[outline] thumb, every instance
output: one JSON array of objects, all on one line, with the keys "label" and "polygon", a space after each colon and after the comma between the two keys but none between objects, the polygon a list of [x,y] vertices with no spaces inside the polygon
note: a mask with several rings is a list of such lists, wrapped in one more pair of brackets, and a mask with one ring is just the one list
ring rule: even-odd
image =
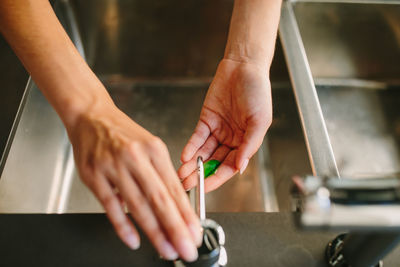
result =
[{"label": "thumb", "polygon": [[236,155],[236,167],[240,172],[241,175],[246,168],[248,164],[249,160],[257,151],[261,145],[270,123],[263,123],[252,121],[248,125],[244,135],[242,143],[239,146],[238,151]]}]

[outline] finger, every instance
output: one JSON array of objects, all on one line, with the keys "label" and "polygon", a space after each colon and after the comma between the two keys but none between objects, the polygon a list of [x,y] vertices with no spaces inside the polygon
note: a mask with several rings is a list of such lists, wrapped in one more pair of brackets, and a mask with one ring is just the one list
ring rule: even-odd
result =
[{"label": "finger", "polygon": [[113,181],[119,189],[121,195],[125,201],[133,218],[148,237],[150,241],[163,258],[169,260],[175,260],[178,256],[178,254],[172,245],[168,240],[162,229],[147,200],[136,183],[135,182],[130,175],[127,170],[120,168],[118,177],[112,177]]},{"label": "finger", "polygon": [[193,158],[194,155],[201,146],[205,143],[211,132],[209,127],[204,122],[200,120],[197,125],[192,136],[190,138],[188,142],[184,148],[181,155],[181,161],[184,163],[188,161]]},{"label": "finger", "polygon": [[268,124],[258,122],[253,122],[249,124],[244,135],[243,140],[239,147],[234,165],[236,169],[240,170],[241,175],[246,168],[250,159],[257,151],[261,145],[268,128]]},{"label": "finger", "polygon": [[216,174],[212,175],[205,180],[205,191],[206,193],[212,191],[216,189],[228,180],[234,176],[237,172],[238,171],[235,166],[235,161],[237,150],[231,150],[225,159],[218,168]]},{"label": "finger", "polygon": [[125,205],[125,203],[120,193],[119,192],[115,194],[117,198],[120,203],[120,204],[124,211]]},{"label": "finger", "polygon": [[177,206],[181,216],[182,216],[191,234],[192,239],[197,246],[201,246],[202,238],[201,227],[199,219],[190,204],[188,197],[183,188],[170,159],[168,152],[167,151],[163,157],[158,156],[152,158],[153,165],[158,174],[164,182],[164,183],[175,202],[176,207]]},{"label": "finger", "polygon": [[129,247],[134,250],[140,248],[140,238],[138,233],[136,229],[124,211],[119,199],[114,193],[111,186],[108,182],[105,177],[98,175],[91,188],[98,199],[104,208],[106,212],[107,216],[112,224],[117,234],[124,243]]},{"label": "finger", "polygon": [[[197,173],[197,164],[195,168],[192,172],[188,177],[183,180],[182,184],[185,190],[187,191],[191,189],[197,185],[198,174]],[[223,162],[231,150],[232,149],[224,145],[223,145],[218,147],[218,148],[210,158],[210,160],[213,159]]]},{"label": "finger", "polygon": [[[176,205],[163,182],[149,161],[143,159],[138,166],[138,161],[131,161],[131,174],[136,178],[135,180],[146,198],[149,202],[151,208],[156,216],[158,221],[164,232],[180,256],[187,261],[193,261],[197,259],[198,255],[196,246],[192,239],[191,235]],[[143,156],[135,157],[138,160]]]},{"label": "finger", "polygon": [[189,191],[190,190],[196,186],[197,186],[198,178],[198,174],[197,170],[194,170],[189,176],[182,181],[182,185],[185,191]]},{"label": "finger", "polygon": [[219,144],[217,140],[214,136],[210,136],[204,144],[195,154],[192,158],[192,159],[188,161],[181,166],[178,171],[178,176],[182,179],[186,178],[188,176],[196,169],[197,165],[197,159],[200,155],[202,157],[204,161],[208,160],[209,158],[214,152],[217,148]]},{"label": "finger", "polygon": [[125,211],[125,203],[117,187],[110,181],[108,181],[108,183],[111,187],[113,192],[117,198],[121,205],[124,211]]}]

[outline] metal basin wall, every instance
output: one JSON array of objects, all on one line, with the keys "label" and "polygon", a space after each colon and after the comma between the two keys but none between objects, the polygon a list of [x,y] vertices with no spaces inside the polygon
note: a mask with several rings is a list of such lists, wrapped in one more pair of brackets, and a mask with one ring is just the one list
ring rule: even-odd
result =
[{"label": "metal basin wall", "polygon": [[16,56],[8,45],[4,38],[0,34],[0,114],[0,174],[3,168],[10,144],[8,141],[12,139],[14,133],[12,132],[14,122],[17,116],[21,101],[23,100],[23,94],[25,90],[26,83],[28,79],[28,75]]}]

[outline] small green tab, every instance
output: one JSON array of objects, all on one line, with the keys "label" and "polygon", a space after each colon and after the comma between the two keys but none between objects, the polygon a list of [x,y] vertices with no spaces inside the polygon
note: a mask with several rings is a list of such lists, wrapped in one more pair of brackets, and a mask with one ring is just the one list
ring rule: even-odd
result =
[{"label": "small green tab", "polygon": [[204,163],[204,177],[206,178],[214,174],[217,170],[217,169],[221,163],[220,161],[216,160],[210,160]]}]

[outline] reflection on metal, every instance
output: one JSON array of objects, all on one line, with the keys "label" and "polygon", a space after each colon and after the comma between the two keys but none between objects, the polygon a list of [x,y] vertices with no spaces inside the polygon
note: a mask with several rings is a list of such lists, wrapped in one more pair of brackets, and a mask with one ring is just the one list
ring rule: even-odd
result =
[{"label": "reflection on metal", "polygon": [[[47,209],[46,208],[46,213],[56,213],[58,209],[58,203],[59,203],[58,199],[60,195],[60,191],[62,190],[62,186],[63,182],[65,165],[65,157],[66,159],[65,153],[60,153],[56,156],[54,164],[54,172],[53,176],[54,178],[51,183],[50,191]],[[64,142],[65,146],[69,146],[68,142]],[[70,149],[66,149],[67,151]]]},{"label": "reflection on metal", "polygon": [[73,173],[75,168],[72,148],[69,142],[66,139],[66,154],[58,154],[56,160],[54,177],[50,191],[50,195],[47,208],[46,213],[65,213],[71,190],[73,179],[74,178]]},{"label": "reflection on metal", "polygon": [[260,184],[263,198],[264,208],[265,212],[278,212],[279,210],[278,201],[276,195],[273,173],[270,166],[271,162],[269,150],[267,146],[268,140],[266,136],[257,154],[258,164],[260,171]]},{"label": "reflection on metal", "polygon": [[36,212],[47,212],[50,208],[53,212],[57,212],[60,195],[56,196],[51,191],[62,192],[61,188],[65,174],[60,170],[66,170],[65,164],[67,160],[68,155],[67,151],[68,147],[67,135],[63,126],[56,113],[48,103],[40,92],[38,88],[34,85],[28,93],[26,103],[21,116],[0,181],[0,212],[23,212],[27,213]]},{"label": "reflection on metal", "polygon": [[339,177],[339,175],[328,134],[310,69],[294,13],[290,2],[284,2],[282,6],[282,13],[279,31],[285,53],[286,60],[289,67],[289,71],[295,93],[305,135],[310,159],[314,174],[321,176],[334,176]]},{"label": "reflection on metal", "polygon": [[198,175],[198,180],[196,188],[196,200],[197,200],[195,209],[201,221],[205,220],[206,218],[205,196],[204,179],[204,169],[203,160],[201,156],[200,155],[197,159],[197,165],[198,171],[197,169]]},{"label": "reflection on metal", "polygon": [[359,88],[366,89],[379,90],[388,89],[389,86],[394,86],[386,82],[367,80],[359,79],[355,79],[347,78],[349,79],[333,78],[321,78],[315,77],[314,79],[315,85],[318,89],[319,86],[327,86],[332,87],[332,89],[339,87]]}]

